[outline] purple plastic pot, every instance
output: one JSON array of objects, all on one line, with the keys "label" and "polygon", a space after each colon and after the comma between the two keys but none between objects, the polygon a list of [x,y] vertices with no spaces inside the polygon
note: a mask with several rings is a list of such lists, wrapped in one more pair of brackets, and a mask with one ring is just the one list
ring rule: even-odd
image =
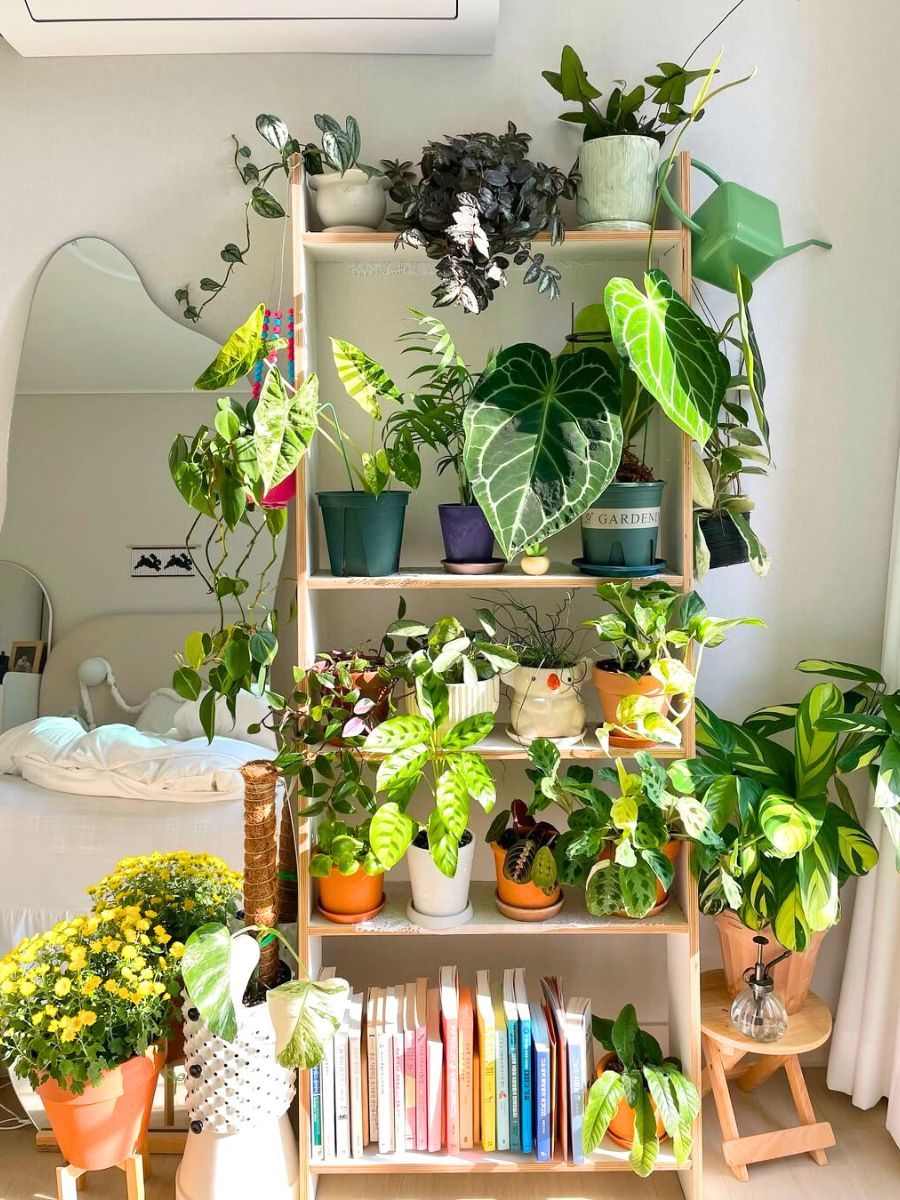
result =
[{"label": "purple plastic pot", "polygon": [[446,559],[452,561],[470,563],[483,563],[493,558],[494,534],[479,505],[441,504],[438,508]]}]

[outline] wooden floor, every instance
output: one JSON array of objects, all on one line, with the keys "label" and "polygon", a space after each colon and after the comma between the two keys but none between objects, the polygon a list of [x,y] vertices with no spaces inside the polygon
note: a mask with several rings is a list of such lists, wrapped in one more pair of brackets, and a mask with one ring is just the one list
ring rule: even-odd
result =
[{"label": "wooden floor", "polygon": [[[806,1074],[817,1116],[832,1123],[837,1140],[826,1167],[819,1167],[806,1157],[752,1166],[748,1185],[737,1182],[723,1162],[713,1105],[705,1104],[705,1200],[889,1200],[900,1195],[900,1151],[884,1128],[886,1103],[864,1112],[853,1107],[846,1096],[825,1090],[823,1070],[810,1069]],[[558,1178],[528,1174],[468,1177],[435,1175],[421,1176],[372,1176],[362,1189],[360,1178],[330,1176],[320,1181],[319,1200],[421,1200],[633,1200],[677,1200],[682,1196],[676,1178],[662,1173],[642,1183],[632,1177],[573,1175]],[[60,1160],[53,1154],[36,1152],[31,1129],[0,1133],[0,1200],[55,1200],[54,1168]],[[772,1079],[749,1097],[735,1089],[737,1118],[742,1133],[763,1132],[772,1121],[785,1123],[793,1119],[790,1098],[784,1079]],[[156,1156],[145,1200],[172,1200],[177,1159],[173,1156]],[[82,1200],[124,1200],[124,1184],[118,1171],[89,1176]],[[1,1099],[9,1105],[9,1090],[4,1087]],[[251,1200],[267,1200],[262,1194]]]}]

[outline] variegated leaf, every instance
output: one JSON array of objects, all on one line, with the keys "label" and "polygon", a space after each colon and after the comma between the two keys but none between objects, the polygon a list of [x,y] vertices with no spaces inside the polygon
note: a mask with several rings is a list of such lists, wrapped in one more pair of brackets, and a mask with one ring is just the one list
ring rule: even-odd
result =
[{"label": "variegated leaf", "polygon": [[259,471],[265,490],[272,488],[285,479],[294,471],[308,449],[318,426],[318,380],[314,374],[309,376],[294,395],[290,397],[278,370],[270,368],[265,377],[253,418],[254,432],[253,439]]},{"label": "variegated leaf", "polygon": [[820,719],[843,711],[844,705],[843,695],[834,684],[822,683],[812,688],[800,703],[795,728],[795,766],[797,798],[803,799],[824,794],[833,773],[838,739],[838,733],[817,726]]},{"label": "variegated leaf", "polygon": [[800,853],[798,859],[798,881],[807,923],[811,932],[820,932],[830,928],[836,923],[840,915],[839,882],[837,874],[838,860],[837,840],[829,826],[822,826],[814,842]]},{"label": "variegated leaf", "polygon": [[382,366],[353,344],[343,340],[331,337],[333,360],[339,377],[348,395],[375,420],[382,420],[380,401],[385,398],[400,400],[403,396]]},{"label": "variegated leaf", "polygon": [[276,1037],[276,1058],[279,1065],[288,1069],[309,1069],[319,1064],[325,1056],[325,1047],[338,1031],[346,1009],[349,997],[349,985],[344,979],[333,978],[321,981],[307,979],[291,981],[269,991],[266,998]]},{"label": "variegated leaf", "polygon": [[370,842],[373,850],[386,870],[391,870],[403,857],[417,833],[417,825],[395,802],[390,801],[381,805],[372,818],[370,828]]},{"label": "variegated leaf", "polygon": [[490,812],[496,800],[496,787],[490,771],[482,757],[474,752],[460,752],[453,755],[449,762],[449,771],[461,778],[469,796],[477,802],[485,812]]},{"label": "variegated leaf", "polygon": [[609,1125],[624,1097],[624,1087],[621,1072],[605,1071],[591,1085],[584,1111],[582,1135],[583,1152],[588,1155],[598,1148],[606,1133]]},{"label": "variegated leaf", "polygon": [[769,789],[763,794],[759,807],[759,823],[770,845],[779,857],[792,858],[811,844],[818,834],[825,812],[825,802],[823,797],[813,798],[803,802],[775,789]]}]

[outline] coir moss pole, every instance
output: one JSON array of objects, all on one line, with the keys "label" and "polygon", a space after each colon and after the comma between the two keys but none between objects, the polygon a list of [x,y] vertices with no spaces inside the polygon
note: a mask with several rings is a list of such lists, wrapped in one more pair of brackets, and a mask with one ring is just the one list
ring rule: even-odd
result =
[{"label": "coir moss pole", "polygon": [[[244,765],[241,770],[244,783],[244,918],[246,924],[273,928],[278,921],[277,900],[278,882],[276,841],[277,789],[278,773],[271,761],[255,760]],[[275,983],[279,964],[279,944],[275,938],[260,947],[259,982],[262,987],[270,987]]]}]

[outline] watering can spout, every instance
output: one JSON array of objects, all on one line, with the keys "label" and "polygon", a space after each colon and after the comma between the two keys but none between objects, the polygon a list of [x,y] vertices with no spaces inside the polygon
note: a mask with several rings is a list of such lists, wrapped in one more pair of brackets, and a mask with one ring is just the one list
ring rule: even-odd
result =
[{"label": "watering can spout", "polygon": [[782,252],[778,257],[781,259],[788,257],[811,246],[816,246],[825,249],[832,249],[832,244],[826,241],[819,239],[809,239],[804,241],[784,248]]}]

